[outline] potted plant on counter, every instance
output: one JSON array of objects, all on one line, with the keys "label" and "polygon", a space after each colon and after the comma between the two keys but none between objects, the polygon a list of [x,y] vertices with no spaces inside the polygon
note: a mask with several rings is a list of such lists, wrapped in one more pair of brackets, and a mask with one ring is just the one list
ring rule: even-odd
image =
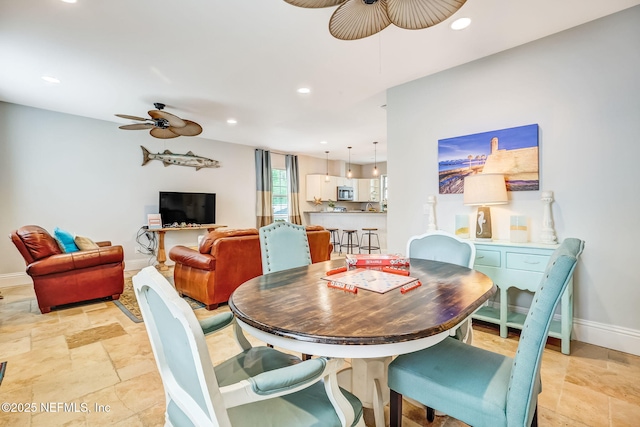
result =
[{"label": "potted plant on counter", "polygon": [[335,201],[332,201],[330,198],[328,201],[328,206],[327,210],[328,212],[332,212],[334,210],[335,206]]}]

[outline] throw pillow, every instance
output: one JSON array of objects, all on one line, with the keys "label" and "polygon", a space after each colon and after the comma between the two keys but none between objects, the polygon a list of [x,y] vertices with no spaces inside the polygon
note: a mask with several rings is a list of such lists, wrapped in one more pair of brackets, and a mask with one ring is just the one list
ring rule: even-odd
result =
[{"label": "throw pillow", "polygon": [[65,253],[77,252],[79,249],[75,243],[73,235],[67,231],[61,229],[55,226],[54,232],[54,236],[61,246]]},{"label": "throw pillow", "polygon": [[90,238],[82,236],[76,236],[74,240],[74,241],[76,245],[81,251],[97,249],[100,247],[93,241]]}]

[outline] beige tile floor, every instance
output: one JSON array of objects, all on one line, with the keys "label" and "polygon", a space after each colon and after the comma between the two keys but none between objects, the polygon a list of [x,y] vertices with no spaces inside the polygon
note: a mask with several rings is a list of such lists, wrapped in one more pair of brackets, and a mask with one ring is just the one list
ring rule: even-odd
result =
[{"label": "beige tile floor", "polygon": [[[143,323],[133,323],[112,301],[100,302],[59,310],[43,315],[38,310],[33,291],[29,285],[1,289],[4,299],[0,300],[0,361],[8,361],[4,380],[0,386],[0,403],[12,403],[17,412],[0,412],[0,426],[163,426],[164,397],[163,390]],[[565,356],[558,351],[557,343],[551,343],[545,350],[542,369],[543,391],[539,398],[539,426],[640,426],[640,357],[574,341],[571,356]],[[513,356],[519,337],[515,333],[506,339],[500,338],[495,329],[475,324],[474,345]],[[437,417],[433,424],[426,423],[423,410],[404,403],[404,426],[461,426],[465,425],[447,417]],[[229,330],[215,338],[216,347],[209,346],[215,364],[238,351]],[[199,318],[215,313],[201,309],[194,311]],[[371,415],[367,410],[365,420],[372,426]],[[35,411],[27,412],[31,404],[35,404]],[[218,310],[229,310],[225,305]]]}]

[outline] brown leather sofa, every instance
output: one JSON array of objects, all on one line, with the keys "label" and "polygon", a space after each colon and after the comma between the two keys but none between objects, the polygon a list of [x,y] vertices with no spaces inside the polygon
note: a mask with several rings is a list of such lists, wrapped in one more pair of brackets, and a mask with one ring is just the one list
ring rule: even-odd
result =
[{"label": "brown leather sofa", "polygon": [[25,260],[27,274],[33,279],[35,292],[39,308],[43,314],[50,312],[52,307],[73,303],[107,297],[118,299],[123,291],[124,283],[124,255],[122,246],[112,246],[110,242],[95,242],[100,248],[69,253],[63,253],[56,241],[43,227],[28,225],[13,231],[9,236]]},{"label": "brown leather sofa", "polygon": [[[169,252],[169,258],[175,262],[174,273],[174,281],[177,291],[182,295],[186,295],[205,304],[207,309],[214,310],[220,303],[227,302],[234,290],[240,285],[246,281],[262,274],[262,264],[258,229],[219,229],[210,232],[200,243],[198,250],[179,245],[173,247]],[[330,233],[321,226],[306,226],[312,262],[314,263],[329,260],[333,247],[330,242]]]}]

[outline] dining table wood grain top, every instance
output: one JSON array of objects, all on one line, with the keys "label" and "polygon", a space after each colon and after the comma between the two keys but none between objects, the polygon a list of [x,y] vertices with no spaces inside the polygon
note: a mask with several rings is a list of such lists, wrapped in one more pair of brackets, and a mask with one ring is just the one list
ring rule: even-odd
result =
[{"label": "dining table wood grain top", "polygon": [[410,276],[420,280],[422,285],[403,294],[399,287],[383,294],[359,288],[356,294],[328,287],[328,281],[323,278],[329,270],[345,266],[345,259],[337,259],[259,276],[244,283],[234,291],[229,301],[230,309],[241,322],[268,334],[313,343],[337,345],[365,345],[388,344],[421,339],[450,330],[467,318],[496,292],[497,288],[489,277],[475,270],[453,264],[411,258],[409,268]]}]

